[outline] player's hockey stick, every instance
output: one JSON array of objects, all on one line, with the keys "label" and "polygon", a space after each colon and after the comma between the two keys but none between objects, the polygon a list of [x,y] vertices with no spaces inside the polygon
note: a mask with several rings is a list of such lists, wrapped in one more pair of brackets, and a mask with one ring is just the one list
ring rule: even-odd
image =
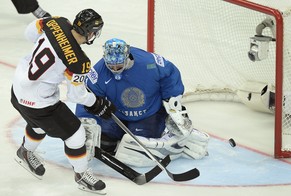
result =
[{"label": "player's hockey stick", "polygon": [[159,161],[139,140],[121,121],[112,113],[112,119],[128,134],[133,138],[136,142],[145,152],[149,157],[151,159],[156,162],[158,167],[160,167],[160,169],[165,170],[170,178],[175,181],[186,181],[191,180],[197,178],[200,174],[199,170],[196,168],[195,168],[183,173],[175,174],[171,173],[166,167],[162,165]]},{"label": "player's hockey stick", "polygon": [[[130,180],[139,185],[142,185],[150,181],[158,175],[162,170],[159,166],[155,166],[154,168],[147,172],[143,174],[140,173],[134,170],[120,161],[103,150],[97,147],[95,147],[95,157],[107,165],[121,174]],[[170,162],[171,161],[169,156],[166,156],[161,162],[162,165],[166,167]]]}]

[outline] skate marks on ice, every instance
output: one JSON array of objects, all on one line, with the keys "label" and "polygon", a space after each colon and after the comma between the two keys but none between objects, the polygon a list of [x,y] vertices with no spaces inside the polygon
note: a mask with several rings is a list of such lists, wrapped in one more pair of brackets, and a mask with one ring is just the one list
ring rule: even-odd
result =
[{"label": "skate marks on ice", "polygon": [[[194,186],[261,186],[284,185],[291,184],[291,180],[290,176],[291,172],[291,164],[257,152],[240,146],[238,145],[234,148],[229,145],[228,141],[212,137],[209,143],[209,156],[201,160],[191,160],[183,158],[178,159],[171,162],[168,167],[169,171],[178,173],[195,167],[200,170],[200,176],[194,180],[183,182],[179,182],[178,184]],[[71,167],[66,158],[63,149],[63,143],[60,139],[52,138],[47,136],[37,149],[38,154],[43,157],[44,161],[62,166],[67,168]],[[98,160],[95,159],[89,163],[93,169],[94,173],[119,179],[128,180],[120,174]],[[17,147],[21,144],[25,126],[25,122],[20,118],[8,130],[7,135],[11,138],[11,142],[16,144]],[[172,185],[177,183],[168,178],[166,173],[162,172],[150,183],[160,183]],[[140,172],[144,173],[152,168],[133,168]]]}]

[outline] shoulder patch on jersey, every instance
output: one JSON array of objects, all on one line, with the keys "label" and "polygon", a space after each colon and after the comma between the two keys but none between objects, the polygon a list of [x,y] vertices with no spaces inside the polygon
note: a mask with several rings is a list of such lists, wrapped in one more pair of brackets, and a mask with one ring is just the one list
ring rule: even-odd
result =
[{"label": "shoulder patch on jersey", "polygon": [[147,69],[155,69],[156,68],[156,64],[154,63],[150,63],[152,64],[147,64]]},{"label": "shoulder patch on jersey", "polygon": [[164,67],[165,66],[164,62],[163,57],[157,54],[153,53],[152,54],[154,57],[157,65],[162,66],[160,67]]},{"label": "shoulder patch on jersey", "polygon": [[94,68],[92,67],[88,73],[87,76],[89,79],[93,84],[97,83],[98,78],[98,74]]}]

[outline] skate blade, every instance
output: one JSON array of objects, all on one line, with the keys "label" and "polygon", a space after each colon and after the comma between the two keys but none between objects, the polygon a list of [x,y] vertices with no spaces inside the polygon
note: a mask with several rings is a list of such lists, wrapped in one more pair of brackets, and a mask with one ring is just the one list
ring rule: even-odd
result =
[{"label": "skate blade", "polygon": [[104,189],[102,190],[91,190],[84,186],[80,184],[79,183],[78,187],[80,190],[92,193],[102,195],[106,195],[107,194],[105,190]]},{"label": "skate blade", "polygon": [[23,160],[18,157],[16,157],[14,158],[16,162],[24,168],[35,177],[40,180],[42,180],[43,176],[40,176],[32,172],[29,167]]}]

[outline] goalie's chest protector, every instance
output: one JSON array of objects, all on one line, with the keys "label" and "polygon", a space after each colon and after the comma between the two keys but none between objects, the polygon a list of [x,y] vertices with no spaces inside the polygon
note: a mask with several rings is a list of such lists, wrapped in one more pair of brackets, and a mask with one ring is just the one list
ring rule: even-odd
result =
[{"label": "goalie's chest protector", "polygon": [[59,18],[48,18],[43,20],[43,30],[48,38],[51,44],[58,56],[62,61],[64,65],[68,68],[70,72],[78,74],[86,74],[89,70],[87,69],[91,64],[90,60],[82,50],[80,46],[77,42],[73,36],[71,32],[72,26],[66,18],[61,17]]},{"label": "goalie's chest protector", "polygon": [[118,100],[117,107],[127,116],[128,120],[137,120],[151,115],[155,113],[160,109],[161,105],[161,100],[160,83],[159,72],[156,66],[155,61],[150,53],[144,53],[138,49],[132,48],[131,51],[133,55],[134,59],[134,65],[130,69],[126,70],[122,73],[122,80],[117,80],[113,79],[112,81],[105,85],[106,91],[106,96],[111,100]]}]

